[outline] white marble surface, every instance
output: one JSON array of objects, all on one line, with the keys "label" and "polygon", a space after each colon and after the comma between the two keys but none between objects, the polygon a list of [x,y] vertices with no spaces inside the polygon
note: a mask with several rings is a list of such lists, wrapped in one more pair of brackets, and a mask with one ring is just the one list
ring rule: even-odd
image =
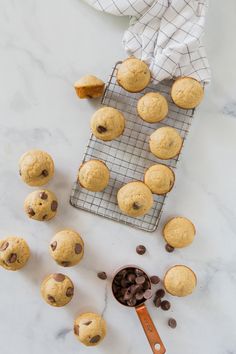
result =
[{"label": "white marble surface", "polygon": [[[235,163],[236,137],[236,73],[235,69],[236,55],[235,26],[236,5],[235,0],[226,0],[223,5],[218,1],[212,1],[209,11],[207,28],[206,43],[213,73],[212,85],[207,89],[205,100],[196,115],[178,170],[176,185],[168,199],[162,221],[176,214],[184,215],[193,220],[197,228],[196,242],[188,248],[168,254],[164,251],[164,243],[159,230],[152,234],[137,231],[72,208],[68,203],[69,193],[89,135],[89,117],[99,102],[78,101],[71,86],[75,80],[85,73],[94,73],[106,80],[113,64],[125,55],[120,42],[129,19],[100,14],[79,0],[0,0],[0,202],[1,237],[10,234],[23,235],[32,249],[32,256],[27,266],[20,272],[10,272],[0,269],[0,354],[62,354],[66,353],[127,354],[145,354],[151,351],[133,310],[123,309],[111,297],[110,284],[97,279],[96,272],[105,269],[110,275],[117,266],[129,263],[137,263],[150,273],[163,275],[166,269],[173,264],[182,263],[191,266],[198,274],[198,288],[192,296],[182,299],[171,298],[172,309],[169,313],[158,310],[149,302],[150,312],[167,348],[167,353],[178,354],[236,354],[236,312],[235,308],[236,288],[236,220],[235,193],[236,167]],[[22,209],[22,203],[30,189],[19,180],[17,166],[19,157],[24,151],[34,147],[45,149],[55,158],[56,174],[49,187],[57,193],[60,203],[58,216],[49,223],[39,223],[26,219]],[[54,232],[64,227],[71,227],[80,231],[85,241],[86,247],[85,257],[79,266],[65,270],[58,267],[48,255],[47,246]],[[108,325],[107,337],[101,345],[93,349],[88,349],[75,340],[71,329],[75,315],[86,310],[103,312]],[[56,309],[45,304],[40,297],[39,288],[41,280],[48,272],[65,271],[76,283],[76,295],[70,304],[64,308]],[[135,246],[140,243],[147,245],[148,253],[142,257],[135,254]],[[178,320],[177,330],[171,330],[166,323],[170,315]]]}]

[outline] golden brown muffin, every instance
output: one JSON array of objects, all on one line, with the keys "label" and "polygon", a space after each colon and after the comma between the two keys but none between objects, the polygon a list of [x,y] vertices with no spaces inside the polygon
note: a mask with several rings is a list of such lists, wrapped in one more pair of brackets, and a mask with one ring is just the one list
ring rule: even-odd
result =
[{"label": "golden brown muffin", "polygon": [[192,109],[199,105],[203,98],[204,94],[204,90],[200,82],[197,81],[197,80],[190,77],[179,77],[174,83],[171,90],[171,96],[175,104],[179,107],[185,109]]},{"label": "golden brown muffin", "polygon": [[50,155],[46,152],[39,150],[29,150],[21,156],[19,163],[19,173],[23,181],[30,186],[41,186],[47,184],[52,178],[54,174],[54,163]]},{"label": "golden brown muffin", "polygon": [[175,217],[171,219],[165,224],[165,225],[163,229],[163,235],[165,239],[168,244],[175,248],[180,248],[185,247],[191,244],[193,241],[196,233],[195,228],[192,222],[191,221],[184,217]]},{"label": "golden brown muffin", "polygon": [[109,183],[110,173],[108,168],[104,162],[97,160],[89,160],[81,165],[79,169],[78,177],[78,181],[82,187],[90,191],[97,192],[99,192],[105,189]]},{"label": "golden brown muffin", "polygon": [[0,265],[6,269],[7,270],[15,271],[20,269],[25,266],[30,256],[30,250],[28,245],[25,240],[19,237],[14,236],[10,236],[3,239],[5,240],[0,240]]},{"label": "golden brown muffin", "polygon": [[175,180],[175,176],[174,172],[170,168],[165,165],[161,164],[157,164],[152,166],[145,172],[144,179],[144,183],[148,186],[152,193],[156,194],[161,195],[168,193],[173,187]]},{"label": "golden brown muffin", "polygon": [[168,112],[168,105],[167,101],[165,97],[159,93],[155,92],[149,92],[143,96],[138,100],[137,109],[139,116],[145,121],[150,123],[154,123],[158,122],[162,120],[167,116]]},{"label": "golden brown muffin", "polygon": [[102,96],[104,90],[105,84],[104,82],[95,76],[91,75],[86,75],[79,80],[75,82],[74,87],[79,98],[83,99],[86,98],[97,98]]},{"label": "golden brown muffin", "polygon": [[145,62],[133,57],[130,57],[123,61],[122,64],[118,67],[117,76],[116,76],[118,84],[127,91],[133,93],[142,91],[143,89],[147,87],[149,83],[151,78],[151,74],[149,69]]},{"label": "golden brown muffin", "polygon": [[29,218],[39,221],[47,221],[51,219],[56,216],[58,205],[57,199],[54,193],[48,190],[37,190],[35,191],[30,193],[26,198],[24,204],[24,208],[25,212]]},{"label": "golden brown muffin", "polygon": [[41,285],[41,294],[44,300],[50,305],[56,307],[60,307],[64,306],[70,302],[73,296],[74,292],[74,287],[73,283],[69,277],[63,274],[59,273],[53,273],[55,274],[51,274],[44,279]]},{"label": "golden brown muffin", "polygon": [[125,119],[122,113],[116,109],[115,109],[111,107],[103,107],[98,110],[93,114],[90,125],[91,127],[92,132],[96,137],[97,138],[104,141],[109,141],[113,140],[117,138],[123,133],[125,126]]},{"label": "golden brown muffin", "polygon": [[83,313],[76,318],[74,324],[74,333],[77,339],[83,344],[87,346],[95,346],[99,344],[104,338],[106,334],[106,323],[103,317],[95,313]]},{"label": "golden brown muffin", "polygon": [[60,265],[65,267],[69,267],[73,266],[77,264],[82,260],[84,253],[84,243],[79,233],[69,229],[65,229],[60,231],[55,234],[50,243],[49,251],[53,259]]},{"label": "golden brown muffin", "polygon": [[152,194],[150,190],[144,183],[140,181],[130,182],[125,185],[118,190],[117,198],[119,207],[123,213],[132,217],[138,217],[147,214],[153,205],[153,198]]},{"label": "golden brown muffin", "polygon": [[151,134],[149,143],[151,152],[156,156],[159,158],[164,160],[173,158],[178,155],[182,147],[183,141],[180,135],[177,130],[171,127],[160,127],[162,128],[158,128],[155,132]]},{"label": "golden brown muffin", "polygon": [[165,275],[164,280],[164,286],[167,292],[174,296],[183,297],[191,294],[195,288],[197,284],[197,279],[195,274],[191,269],[184,265],[176,265],[169,269]]}]

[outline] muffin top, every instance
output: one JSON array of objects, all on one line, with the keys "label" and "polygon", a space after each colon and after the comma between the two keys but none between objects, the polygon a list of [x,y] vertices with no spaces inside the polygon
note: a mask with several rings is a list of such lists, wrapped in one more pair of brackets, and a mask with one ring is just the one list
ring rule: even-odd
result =
[{"label": "muffin top", "polygon": [[184,217],[175,217],[171,219],[165,224],[165,225],[163,229],[163,235],[165,239],[168,244],[175,248],[180,248],[185,247],[192,243],[194,239],[196,231],[194,226],[192,222],[186,218]]},{"label": "muffin top", "polygon": [[153,193],[161,195],[168,193],[172,188],[174,184],[175,178],[174,172],[168,167],[162,164],[158,164],[151,166],[146,172],[144,178],[144,183],[149,187],[152,192]]},{"label": "muffin top", "polygon": [[192,109],[199,105],[203,98],[204,94],[204,90],[200,82],[190,77],[181,77],[183,78],[178,78],[174,83],[171,90],[171,96],[175,104],[181,108],[186,109]]},{"label": "muffin top", "polygon": [[100,79],[93,75],[87,75],[82,77],[77,81],[75,82],[74,86],[78,88],[79,87],[90,87],[103,86],[105,85],[104,82]]},{"label": "muffin top", "polygon": [[82,164],[79,170],[78,178],[78,182],[79,182],[81,186],[90,191],[97,192],[104,190],[108,184],[109,180],[110,174],[109,170],[104,162],[97,160],[91,160]]},{"label": "muffin top", "polygon": [[53,273],[55,274],[51,274],[45,278],[41,285],[41,294],[43,298],[48,304],[52,306],[59,307],[63,306],[70,302],[73,296],[74,292],[74,287],[73,283],[69,277],[63,274],[59,273]]},{"label": "muffin top", "polygon": [[150,149],[153,154],[161,159],[169,159],[174,157],[179,154],[180,151],[183,143],[182,139],[180,135],[176,129],[171,127],[160,127],[162,128],[158,128],[155,132],[151,134],[149,143],[150,145]]},{"label": "muffin top", "polygon": [[132,57],[130,57],[123,61],[121,65],[118,67],[117,76],[117,83],[127,91],[132,92],[139,92],[141,91],[149,84],[151,77],[150,71],[147,65],[142,61],[136,58]]},{"label": "muffin top", "polygon": [[100,315],[96,313],[87,312],[89,313],[84,313],[79,315],[75,320],[74,325],[74,333],[77,339],[82,343],[87,346],[95,346],[99,344],[104,338],[106,335],[106,323],[104,319],[101,315]]},{"label": "muffin top", "polygon": [[0,265],[4,268],[8,270],[15,271],[21,269],[27,262],[30,256],[30,250],[28,245],[24,239],[16,236],[9,236],[4,239],[0,241]]},{"label": "muffin top", "polygon": [[195,274],[191,269],[184,265],[176,265],[168,270],[164,278],[164,286],[167,292],[174,296],[178,296],[181,297],[186,296],[191,294],[195,288],[197,283],[197,279]]},{"label": "muffin top", "polygon": [[105,141],[110,141],[117,138],[118,137],[123,133],[125,126],[125,119],[122,113],[116,109],[115,109],[111,107],[103,107],[98,110],[93,114],[90,125],[93,133],[97,138],[102,140]]},{"label": "muffin top", "polygon": [[158,122],[162,120],[167,116],[168,112],[168,105],[167,101],[165,97],[159,93],[155,92],[149,92],[143,96],[138,100],[137,109],[139,116],[145,121],[150,123],[154,123]]}]

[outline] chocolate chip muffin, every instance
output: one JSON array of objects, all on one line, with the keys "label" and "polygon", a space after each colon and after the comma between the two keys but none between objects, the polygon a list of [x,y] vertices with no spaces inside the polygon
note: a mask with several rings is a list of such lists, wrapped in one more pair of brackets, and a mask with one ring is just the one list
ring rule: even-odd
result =
[{"label": "chocolate chip muffin", "polygon": [[30,250],[28,245],[25,240],[19,237],[13,236],[9,236],[2,240],[0,240],[0,265],[6,269],[7,270],[15,271],[20,269],[25,266],[30,256]]},{"label": "chocolate chip muffin", "polygon": [[138,217],[147,214],[153,205],[153,198],[152,194],[150,190],[144,183],[140,181],[130,182],[125,185],[118,191],[117,198],[119,207],[123,213],[132,217]]},{"label": "chocolate chip muffin", "polygon": [[55,234],[50,243],[49,251],[53,259],[60,265],[66,267],[70,267],[75,265],[79,263],[83,257],[84,253],[84,243],[79,233],[69,229],[64,229],[66,230],[62,230]]},{"label": "chocolate chip muffin", "polygon": [[176,265],[168,270],[164,278],[164,286],[167,292],[174,296],[183,297],[191,294],[195,288],[197,284],[197,279],[195,274],[191,269],[184,265]]},{"label": "chocolate chip muffin", "polygon": [[148,186],[152,193],[156,194],[161,195],[168,193],[173,187],[175,180],[175,175],[171,168],[165,165],[161,164],[157,164],[148,168],[144,176],[144,183]]},{"label": "chocolate chip muffin", "polygon": [[90,125],[91,127],[92,132],[96,137],[97,138],[104,141],[110,141],[115,139],[119,137],[123,132],[125,128],[125,119],[122,113],[119,111],[111,107],[103,107],[98,110],[93,114]]},{"label": "chocolate chip muffin", "polygon": [[171,90],[171,96],[175,104],[179,107],[185,109],[192,109],[198,106],[202,100],[204,95],[204,90],[200,82],[197,81],[197,80],[190,77],[179,77],[174,83]]},{"label": "chocolate chip muffin", "polygon": [[110,174],[109,170],[104,162],[97,160],[89,160],[81,165],[79,169],[78,178],[77,180],[83,188],[93,192],[99,192],[105,189],[107,186],[109,182]]},{"label": "chocolate chip muffin", "polygon": [[91,75],[86,75],[79,80],[75,82],[74,87],[79,98],[83,99],[86,98],[97,98],[101,96],[102,96],[104,90],[105,84],[104,82],[95,76]]},{"label": "chocolate chip muffin", "polygon": [[46,184],[50,181],[54,174],[54,163],[50,155],[46,152],[39,150],[30,150],[22,155],[19,162],[19,173],[23,181],[30,186],[41,186]]},{"label": "chocolate chip muffin", "polygon": [[145,62],[142,61],[134,57],[130,57],[123,61],[121,65],[118,68],[117,72],[117,76],[116,76],[118,84],[127,91],[133,93],[142,91],[143,89],[147,87],[149,83],[151,78],[151,74],[149,69]]},{"label": "chocolate chip muffin", "polygon": [[58,205],[57,199],[54,193],[48,190],[38,190],[29,194],[25,200],[24,204],[24,208],[25,212],[29,218],[39,221],[47,221],[55,217],[57,211]]},{"label": "chocolate chip muffin", "polygon": [[168,112],[168,105],[167,101],[165,97],[159,93],[155,92],[149,92],[143,96],[138,100],[137,109],[137,111],[140,117],[145,121],[150,123],[154,123],[158,122],[162,120],[167,116]]},{"label": "chocolate chip muffin", "polygon": [[171,219],[165,224],[165,225],[163,229],[163,234],[164,238],[168,244],[175,248],[181,248],[185,247],[189,245],[193,242],[195,235],[196,231],[193,223],[188,219],[184,217],[175,217]]},{"label": "chocolate chip muffin", "polygon": [[160,127],[162,128],[158,128],[155,132],[151,134],[149,143],[151,152],[156,156],[159,158],[164,160],[173,158],[178,155],[182,147],[183,141],[180,135],[177,130],[171,127]]},{"label": "chocolate chip muffin", "polygon": [[44,300],[50,305],[56,307],[60,307],[64,306],[70,302],[73,296],[74,292],[74,287],[73,283],[69,277],[63,274],[59,273],[53,273],[55,274],[51,274],[44,279],[41,285],[41,294]]},{"label": "chocolate chip muffin", "polygon": [[76,318],[74,324],[74,333],[77,339],[83,344],[87,346],[95,346],[99,344],[104,338],[106,334],[106,323],[103,317],[95,313],[83,313]]}]

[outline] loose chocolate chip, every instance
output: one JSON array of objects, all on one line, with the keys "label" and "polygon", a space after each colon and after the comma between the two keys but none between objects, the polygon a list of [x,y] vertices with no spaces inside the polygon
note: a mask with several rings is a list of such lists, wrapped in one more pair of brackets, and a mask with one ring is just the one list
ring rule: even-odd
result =
[{"label": "loose chocolate chip", "polygon": [[155,297],[155,300],[154,298],[153,302],[156,307],[160,307],[161,306],[161,302],[162,302],[161,298]]},{"label": "loose chocolate chip", "polygon": [[74,332],[78,337],[79,335],[79,325],[74,325]]},{"label": "loose chocolate chip", "polygon": [[42,200],[46,200],[48,197],[47,193],[45,192],[40,192],[39,196]]},{"label": "loose chocolate chip", "polygon": [[34,210],[30,207],[28,209],[28,215],[32,216],[36,215],[35,214]]},{"label": "loose chocolate chip", "polygon": [[137,268],[135,270],[135,274],[138,276],[140,276],[144,274],[145,273],[141,270]]},{"label": "loose chocolate chip", "polygon": [[140,291],[135,294],[135,298],[139,301],[143,299],[144,295],[143,291]]},{"label": "loose chocolate chip", "polygon": [[140,276],[135,279],[135,280],[138,285],[144,284],[146,279],[145,278],[144,276]]},{"label": "loose chocolate chip", "polygon": [[171,305],[169,301],[165,300],[161,302],[161,306],[162,310],[167,311],[170,309]]},{"label": "loose chocolate chip", "polygon": [[9,246],[9,242],[5,241],[4,241],[1,246],[0,249],[0,251],[5,251],[8,247]]},{"label": "loose chocolate chip", "polygon": [[50,246],[52,250],[52,252],[53,250],[54,252],[57,247],[57,241],[53,241],[55,242],[52,242]]},{"label": "loose chocolate chip", "polygon": [[102,133],[101,134],[106,132],[107,130],[107,128],[103,126],[99,125],[99,127],[98,125],[96,129],[98,133]]},{"label": "loose chocolate chip", "polygon": [[143,245],[138,245],[136,248],[136,252],[140,255],[141,255],[145,254],[146,250],[146,247]]},{"label": "loose chocolate chip", "polygon": [[97,277],[102,280],[108,279],[107,278],[107,276],[105,272],[99,272],[98,274],[97,272]]},{"label": "loose chocolate chip", "polygon": [[165,296],[165,292],[164,289],[161,289],[157,290],[155,294],[157,298],[163,298]]},{"label": "loose chocolate chip", "polygon": [[41,174],[42,175],[45,177],[47,177],[49,173],[48,172],[46,169],[44,169]]},{"label": "loose chocolate chip", "polygon": [[68,297],[72,297],[74,293],[74,288],[72,287],[68,287],[67,291],[66,292],[66,296]]},{"label": "loose chocolate chip", "polygon": [[127,305],[132,307],[136,305],[137,301],[136,298],[132,297],[131,299],[127,300]]},{"label": "loose chocolate chip", "polygon": [[17,254],[15,253],[14,253],[10,254],[10,256],[8,258],[8,263],[14,263],[17,259]]},{"label": "loose chocolate chip", "polygon": [[134,202],[132,206],[133,209],[135,210],[139,210],[141,207],[138,203]]},{"label": "loose chocolate chip", "polygon": [[168,323],[169,327],[174,328],[172,329],[176,328],[177,324],[176,320],[174,318],[170,318],[168,321]]},{"label": "loose chocolate chip", "polygon": [[83,325],[88,326],[92,323],[91,319],[90,321],[88,321],[84,323],[83,324]]},{"label": "loose chocolate chip", "polygon": [[70,263],[69,261],[62,261],[61,264],[62,266],[67,267],[71,264]]},{"label": "loose chocolate chip", "polygon": [[171,253],[172,252],[174,251],[174,247],[170,246],[172,245],[166,244],[165,248],[167,252]]},{"label": "loose chocolate chip", "polygon": [[51,204],[51,210],[55,212],[56,211],[58,206],[58,202],[54,200],[53,200]]},{"label": "loose chocolate chip", "polygon": [[150,277],[151,283],[155,285],[159,283],[160,282],[160,278],[159,277],[154,275],[155,276],[152,276]]},{"label": "loose chocolate chip", "polygon": [[76,254],[80,254],[81,253],[83,248],[82,248],[81,244],[77,243],[75,245],[75,252]]},{"label": "loose chocolate chip", "polygon": [[95,336],[90,339],[90,343],[93,343],[94,344],[99,342],[101,338],[101,336],[99,335],[97,335]]},{"label": "loose chocolate chip", "polygon": [[63,274],[59,273],[55,273],[54,275],[53,273],[53,279],[58,282],[63,282],[65,280],[65,276]]},{"label": "loose chocolate chip", "polygon": [[54,303],[56,302],[54,297],[50,295],[48,295],[47,298],[49,302]]},{"label": "loose chocolate chip", "polygon": [[150,299],[152,297],[152,293],[151,289],[147,289],[144,293],[144,295],[143,295],[145,299]]}]

